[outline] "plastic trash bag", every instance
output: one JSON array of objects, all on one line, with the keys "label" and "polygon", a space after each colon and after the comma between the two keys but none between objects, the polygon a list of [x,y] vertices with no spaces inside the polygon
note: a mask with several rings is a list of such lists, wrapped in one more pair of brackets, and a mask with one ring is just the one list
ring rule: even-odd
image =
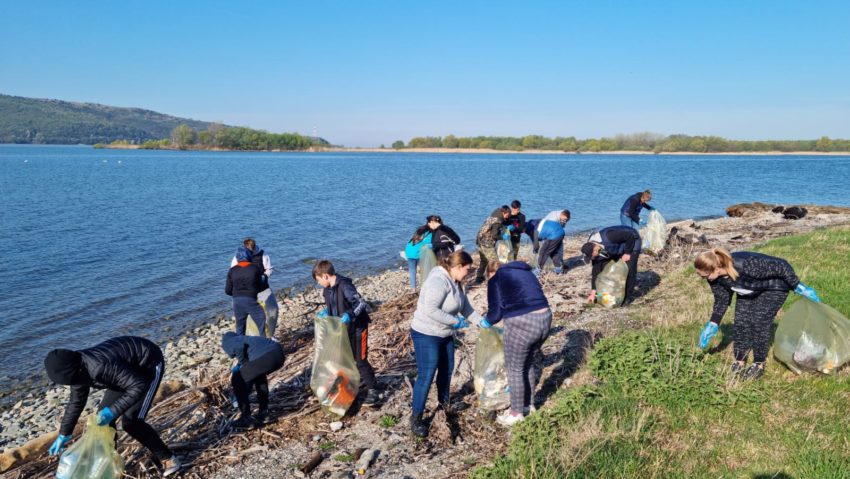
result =
[{"label": "plastic trash bag", "polygon": [[356,398],[360,383],[360,377],[349,340],[347,327],[341,323],[340,318],[329,316],[323,318],[315,317],[315,349],[310,382],[310,387],[318,399],[321,406],[335,415],[343,416]]},{"label": "plastic trash bag", "polygon": [[[533,268],[539,267],[538,266],[539,253],[533,253],[533,243],[521,243],[518,255],[518,260],[525,261]],[[554,271],[554,265],[551,257],[547,257],[545,264],[544,263],[543,271],[548,272]]]},{"label": "plastic trash bag", "polygon": [[596,281],[597,291],[597,303],[609,308],[622,304],[625,298],[626,293],[625,288],[628,271],[628,267],[626,262],[610,260],[605,266],[602,271],[598,276]]},{"label": "plastic trash bag", "polygon": [[492,327],[485,329],[481,329],[475,348],[473,379],[479,408],[486,411],[501,410],[510,406],[510,391],[508,384],[505,362],[503,335],[503,328]]},{"label": "plastic trash bag", "polygon": [[504,264],[510,261],[512,253],[512,243],[508,240],[498,240],[495,246],[497,259],[498,259],[500,263]]},{"label": "plastic trash bag", "polygon": [[832,374],[850,359],[850,320],[833,308],[823,303],[816,303],[807,299],[800,299],[789,308],[780,321],[774,338],[774,356],[797,374],[806,371],[817,371],[827,374]]},{"label": "plastic trash bag", "polygon": [[258,302],[262,308],[266,316],[263,334],[260,334],[257,324],[249,314],[246,322],[246,336],[263,336],[269,338],[273,338],[277,323],[279,308],[278,304],[272,290],[270,288],[263,291],[258,294]]},{"label": "plastic trash bag", "polygon": [[123,477],[124,461],[115,449],[115,438],[116,430],[109,426],[97,426],[97,416],[91,415],[87,420],[85,432],[82,437],[78,440],[61,455],[56,473],[56,477],[60,479],[118,479]]},{"label": "plastic trash bag", "polygon": [[647,224],[639,230],[642,244],[642,251],[648,252],[654,254],[658,254],[665,248],[668,237],[667,226],[665,219],[657,210],[651,210],[648,215]]},{"label": "plastic trash bag", "polygon": [[420,256],[419,265],[421,277],[420,280],[420,284],[425,282],[430,271],[437,265],[437,260],[435,255],[429,245],[424,245],[420,247]]}]

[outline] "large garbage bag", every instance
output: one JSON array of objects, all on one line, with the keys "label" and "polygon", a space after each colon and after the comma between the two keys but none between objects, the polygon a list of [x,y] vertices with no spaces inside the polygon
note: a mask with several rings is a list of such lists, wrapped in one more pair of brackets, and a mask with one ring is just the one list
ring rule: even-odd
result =
[{"label": "large garbage bag", "polygon": [[495,246],[497,259],[498,259],[500,263],[505,264],[511,260],[512,250],[512,245],[510,240],[498,240]]},{"label": "large garbage bag", "polygon": [[648,252],[654,254],[658,254],[665,248],[668,237],[666,222],[662,215],[656,210],[651,210],[648,215],[647,224],[639,230],[642,243],[642,251]]},{"label": "large garbage bag", "polygon": [[505,359],[503,337],[503,328],[492,327],[485,329],[481,329],[479,337],[476,343],[473,374],[474,388],[478,401],[478,407],[483,410],[488,411],[505,409],[510,406],[510,395],[505,364]]},{"label": "large garbage bag", "polygon": [[850,320],[833,308],[823,303],[817,303],[807,299],[800,299],[789,308],[780,321],[774,338],[774,356],[798,375],[803,371],[817,371],[827,374],[832,374],[850,359]]},{"label": "large garbage bag", "polygon": [[[529,242],[530,243],[521,243],[518,255],[518,260],[526,261],[532,268],[538,267],[539,253],[533,253],[533,244]],[[554,265],[551,257],[547,257],[546,261],[543,268],[543,271],[551,272],[554,271]]]},{"label": "large garbage bag", "polygon": [[420,284],[424,283],[429,273],[437,264],[437,260],[435,255],[429,245],[424,245],[420,247],[420,256],[419,265],[421,277],[420,280]]},{"label": "large garbage bag", "polygon": [[60,479],[118,479],[123,477],[124,463],[121,457],[115,449],[115,438],[116,430],[109,426],[97,426],[97,416],[92,415],[88,418],[84,435],[61,455],[56,473],[56,477]]},{"label": "large garbage bag", "polygon": [[258,294],[258,302],[262,308],[266,316],[266,320],[263,333],[260,333],[257,324],[249,314],[246,323],[246,335],[251,336],[261,336],[273,338],[275,333],[279,310],[278,304],[272,290],[270,288],[263,291]]},{"label": "large garbage bag", "polygon": [[622,261],[616,261],[610,260],[606,265],[598,276],[596,281],[597,291],[597,303],[609,308],[619,305],[624,301],[626,292],[625,288],[628,271],[628,265]]},{"label": "large garbage bag", "polygon": [[310,387],[318,399],[321,406],[332,413],[343,417],[356,398],[360,383],[360,377],[352,351],[348,335],[348,328],[337,317],[327,316],[322,318],[316,316],[315,323],[315,350],[310,382]]}]

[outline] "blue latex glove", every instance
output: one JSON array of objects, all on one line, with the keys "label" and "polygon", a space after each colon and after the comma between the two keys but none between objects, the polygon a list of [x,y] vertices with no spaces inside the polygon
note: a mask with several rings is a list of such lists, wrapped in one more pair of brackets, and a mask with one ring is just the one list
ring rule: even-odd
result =
[{"label": "blue latex glove", "polygon": [[562,267],[555,267],[554,269],[554,273],[557,274],[561,274],[563,270]]},{"label": "blue latex glove", "polygon": [[515,231],[516,227],[512,224],[507,226],[508,231]]},{"label": "blue latex glove", "polygon": [[719,327],[716,323],[710,321],[707,322],[700,335],[700,348],[705,349],[710,341],[713,337],[718,331]]},{"label": "blue latex glove", "polygon": [[465,318],[464,317],[459,315],[458,317],[457,315],[457,321],[453,327],[455,329],[463,329],[467,327],[468,327],[468,323],[467,323]]},{"label": "blue latex glove", "polygon": [[800,282],[794,291],[794,292],[803,296],[815,302],[821,302],[821,301],[816,291],[812,288],[808,286],[801,282]]},{"label": "blue latex glove", "polygon": [[104,408],[97,412],[98,422],[97,420],[98,425],[102,426],[106,425],[110,423],[115,419],[115,415],[113,411],[108,407],[104,407]]},{"label": "blue latex glove", "polygon": [[485,318],[481,320],[479,324],[480,327],[486,329],[491,328],[492,326],[486,318]]},{"label": "blue latex glove", "polygon": [[532,269],[532,273],[538,278],[541,272],[541,271],[539,268],[536,267]]},{"label": "blue latex glove", "polygon": [[50,447],[48,451],[50,456],[54,456],[59,454],[68,442],[72,439],[72,435],[62,435],[60,434]]},{"label": "blue latex glove", "polygon": [[349,313],[345,312],[340,319],[342,323],[343,324],[347,325],[350,324],[351,320]]},{"label": "blue latex glove", "polygon": [[327,317],[329,313],[327,308],[325,308],[323,309],[317,313],[317,315],[319,318],[323,318]]},{"label": "blue latex glove", "polygon": [[506,232],[502,234],[502,239],[508,241],[506,240],[510,240],[510,234],[507,232]]},{"label": "blue latex glove", "polygon": [[231,373],[234,374],[238,373],[240,371],[241,367],[242,366],[238,363],[231,368]]},{"label": "blue latex glove", "polygon": [[640,223],[639,221],[639,226],[642,227],[647,225],[647,220],[643,219],[641,219]]}]

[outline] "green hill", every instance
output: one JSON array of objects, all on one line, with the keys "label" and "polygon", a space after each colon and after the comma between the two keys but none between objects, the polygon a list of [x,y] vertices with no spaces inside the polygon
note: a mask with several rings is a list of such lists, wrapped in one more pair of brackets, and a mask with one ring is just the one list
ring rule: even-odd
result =
[{"label": "green hill", "polygon": [[115,107],[91,103],[80,103],[46,99],[36,99],[4,95],[0,94],[0,143],[83,144],[108,143],[121,139],[129,140],[138,143],[148,140],[168,138],[172,130],[180,124],[186,124],[197,130],[207,129],[212,123],[176,117],[144,109]]}]

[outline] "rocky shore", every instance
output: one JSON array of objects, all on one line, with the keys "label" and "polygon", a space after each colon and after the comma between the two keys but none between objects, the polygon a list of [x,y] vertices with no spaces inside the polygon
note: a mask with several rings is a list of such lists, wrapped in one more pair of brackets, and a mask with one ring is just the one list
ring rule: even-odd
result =
[{"label": "rocky shore", "polygon": [[[474,412],[473,395],[467,388],[471,374],[471,353],[477,334],[474,328],[462,336],[453,381],[453,399],[462,409],[460,422],[452,426],[458,434],[440,435],[434,423],[430,441],[416,441],[406,434],[409,405],[409,384],[405,377],[412,364],[407,355],[393,355],[382,350],[409,349],[404,336],[416,298],[407,289],[407,270],[391,270],[355,281],[360,292],[379,310],[369,336],[374,354],[395,358],[392,364],[376,364],[385,394],[379,409],[364,409],[341,421],[342,427],[330,424],[336,420],[311,405],[315,402],[302,383],[304,369],[288,369],[292,362],[308,357],[312,348],[311,328],[312,316],[322,303],[319,291],[313,289],[277,299],[282,307],[276,336],[287,346],[287,366],[270,378],[272,389],[299,391],[307,400],[292,411],[283,406],[274,423],[263,429],[239,435],[223,435],[215,451],[197,451],[187,445],[188,457],[205,468],[187,471],[186,477],[290,477],[318,451],[324,456],[316,471],[324,477],[349,477],[357,449],[367,447],[381,450],[371,473],[385,477],[450,477],[462,475],[472,466],[486,461],[501,449],[508,433]],[[773,238],[832,226],[850,224],[850,209],[807,206],[808,214],[802,219],[792,220],[761,206],[735,208],[735,216],[696,222],[689,220],[669,224],[671,235],[668,248],[660,257],[641,256],[637,281],[642,293],[633,306],[640,308],[645,296],[670,272],[691,261],[695,253],[713,244],[738,250]],[[570,385],[571,376],[583,359],[583,352],[595,335],[608,334],[612,324],[629,327],[627,309],[586,308],[583,299],[588,289],[589,268],[575,258],[567,275],[543,274],[542,281],[554,313],[553,331],[543,350],[547,358],[538,401],[542,407],[553,391]],[[221,315],[209,324],[192,330],[164,345],[166,369],[165,380],[195,387],[218,381],[227,374],[229,361],[218,346],[221,333],[233,327],[229,315]],[[52,388],[43,394],[34,392],[0,414],[0,447],[11,449],[45,433],[55,431],[69,394],[68,388]],[[469,296],[477,311],[486,311],[486,285],[470,287]],[[586,236],[569,237],[565,243],[565,257],[575,257]],[[580,350],[571,369],[564,356]],[[14,477],[41,476],[24,468]],[[181,443],[191,442],[192,432],[178,434]],[[394,344],[388,344],[381,335],[392,331]],[[89,398],[89,411],[98,402],[99,394]],[[235,442],[257,444],[249,452]],[[150,415],[155,419],[158,414],[156,404]]]}]

